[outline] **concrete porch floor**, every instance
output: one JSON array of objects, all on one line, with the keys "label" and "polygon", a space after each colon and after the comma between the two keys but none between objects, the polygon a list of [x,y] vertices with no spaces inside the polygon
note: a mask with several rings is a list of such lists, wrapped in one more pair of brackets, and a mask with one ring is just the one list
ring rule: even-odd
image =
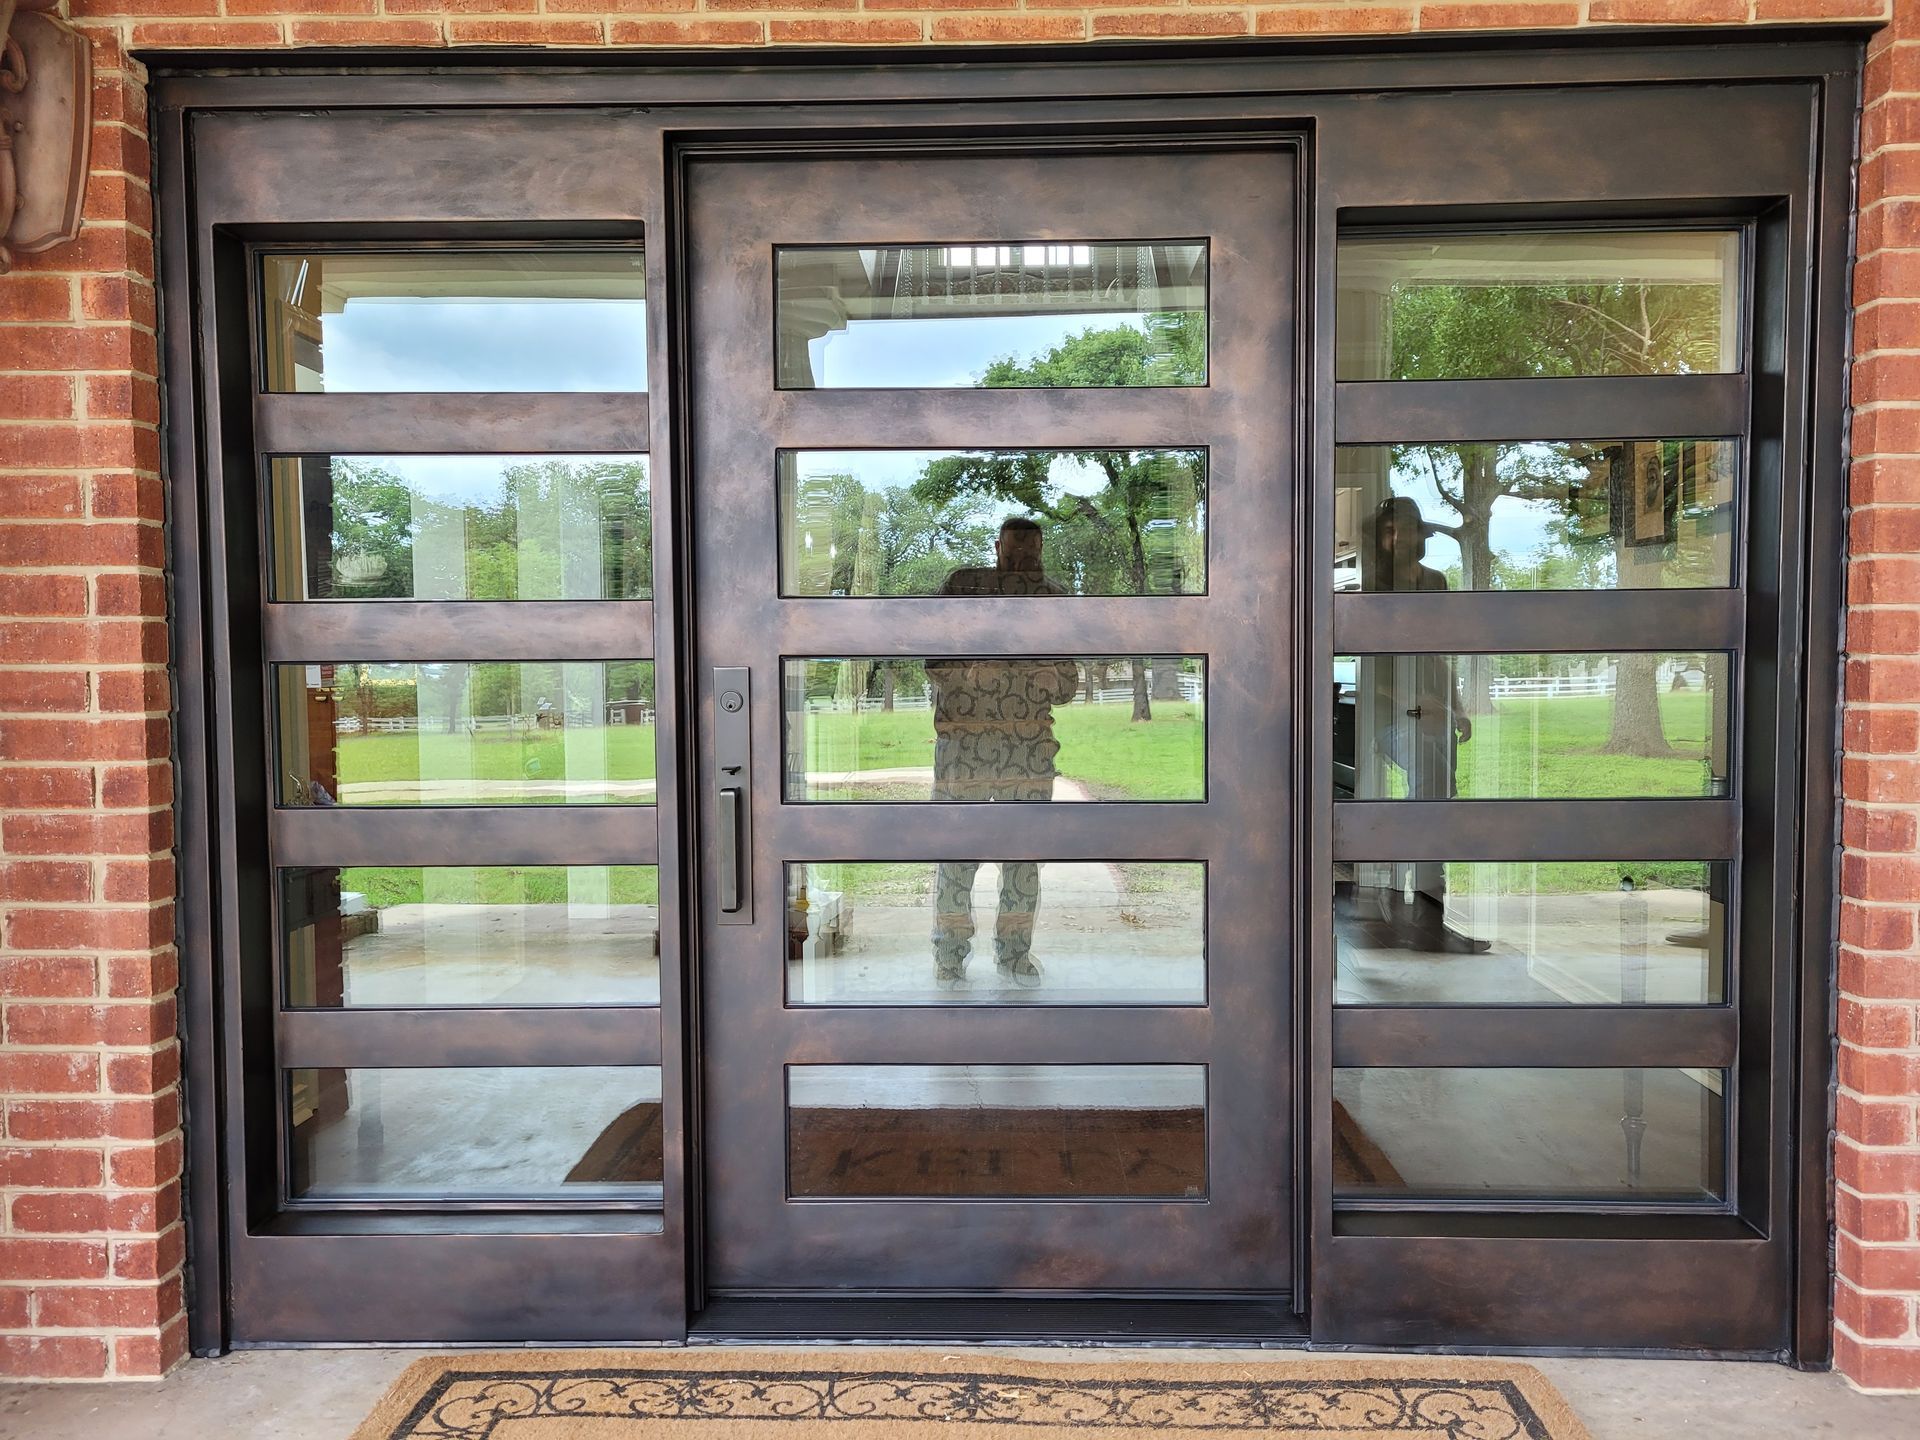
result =
[{"label": "concrete porch floor", "polygon": [[[36,1440],[345,1440],[399,1372],[423,1350],[247,1351],[216,1360],[195,1360],[157,1384],[0,1385],[0,1436]],[[1833,1375],[1801,1373],[1777,1365],[1753,1363],[1543,1358],[1531,1360],[1561,1389],[1599,1440],[1661,1440],[1677,1435],[1699,1440],[1758,1440],[1762,1437],[1833,1436],[1864,1440],[1920,1435],[1920,1396],[1864,1396]],[[1286,1362],[1287,1351],[1195,1350],[1195,1361],[1257,1360]],[[1098,1358],[1109,1363],[1133,1354],[1165,1364],[1169,1351],[1102,1350]],[[987,1351],[1065,1361],[1072,1353],[1060,1349]]]}]

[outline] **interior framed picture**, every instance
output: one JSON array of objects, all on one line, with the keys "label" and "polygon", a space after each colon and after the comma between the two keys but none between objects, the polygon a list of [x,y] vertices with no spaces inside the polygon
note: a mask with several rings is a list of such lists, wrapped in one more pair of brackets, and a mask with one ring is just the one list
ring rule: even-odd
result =
[{"label": "interior framed picture", "polygon": [[1669,473],[1669,443],[1657,440],[1624,441],[1614,468],[1612,502],[1614,532],[1621,543],[1631,547],[1668,545],[1675,541],[1678,504],[1678,455]]}]

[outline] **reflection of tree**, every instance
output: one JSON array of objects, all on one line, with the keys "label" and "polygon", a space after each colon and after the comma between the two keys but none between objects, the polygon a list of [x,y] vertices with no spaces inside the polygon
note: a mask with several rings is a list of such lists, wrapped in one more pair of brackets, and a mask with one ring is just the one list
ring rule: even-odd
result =
[{"label": "reflection of tree", "polygon": [[651,520],[646,468],[642,461],[540,460],[504,467],[497,492],[452,503],[437,499],[392,470],[363,460],[337,457],[330,462],[328,536],[331,556],[363,556],[380,563],[358,567],[367,578],[338,584],[323,575],[313,593],[343,592],[342,598],[368,599],[417,597],[504,600],[520,598],[639,598],[651,590]]},{"label": "reflection of tree", "polygon": [[[331,462],[330,556],[365,555],[378,562],[367,569],[378,572],[365,582],[351,585],[352,598],[403,598],[413,595],[413,540],[416,524],[416,492],[401,477],[379,466],[360,461],[336,459]],[[323,597],[332,593],[336,583],[330,570],[316,566],[320,573],[309,576],[310,594]]]},{"label": "reflection of tree", "polygon": [[1657,677],[1658,655],[1646,652],[1624,652],[1614,655],[1614,694],[1610,714],[1609,735],[1601,753],[1656,757],[1673,755],[1665,735],[1660,712]]},{"label": "reflection of tree", "polygon": [[[1066,495],[1050,478],[1053,456],[1045,452],[983,452],[944,457],[930,464],[913,489],[923,500],[941,505],[963,497],[1019,506],[1042,524],[1052,564],[1073,576],[1068,588],[1078,593],[1149,595],[1198,591],[1204,584],[1204,457],[1200,451],[1090,449],[1068,452],[1075,461],[1099,470],[1106,483],[1094,496]],[[1105,388],[1205,383],[1205,316],[1198,311],[1149,314],[1142,329],[1130,326],[1083,330],[1026,362],[1005,358],[990,365],[980,380],[983,387]],[[1151,719],[1146,657],[1131,657],[1134,720]],[[1159,665],[1162,697],[1169,675],[1177,698],[1177,674],[1172,661]]]},{"label": "reflection of tree", "polygon": [[[802,593],[816,595],[935,596],[954,569],[992,567],[999,520],[1009,512],[1025,514],[1042,526],[1046,572],[1072,595],[1196,594],[1206,587],[1206,456],[1201,450],[1120,450],[1108,448],[1061,451],[984,450],[944,455],[928,463],[910,485],[869,490],[852,474],[809,474],[795,481],[793,516],[804,545],[795,557]],[[991,387],[1114,387],[1204,383],[1205,328],[1202,314],[1149,314],[1141,327],[1084,330],[1029,361],[1000,360],[988,368],[979,383]],[[892,661],[841,668],[836,699],[863,699],[878,687],[883,708],[890,708],[894,687],[918,685],[922,675],[915,663]],[[1178,698],[1180,666],[1171,657],[1154,664],[1150,693],[1147,657],[1134,657],[1134,719],[1149,719],[1151,698]],[[1077,494],[1067,486],[1090,472],[1101,482],[1091,494]],[[1107,678],[1101,664],[1084,671],[1089,694]]]},{"label": "reflection of tree", "polygon": [[[1595,284],[1419,285],[1396,289],[1390,302],[1392,379],[1445,379],[1466,376],[1534,377],[1705,372],[1719,370],[1723,336],[1720,286],[1622,281]],[[1395,447],[1393,464],[1418,459],[1459,521],[1437,528],[1460,544],[1465,589],[1493,588],[1496,562],[1489,537],[1495,504],[1504,497],[1559,502],[1573,519],[1589,495],[1605,507],[1610,480],[1594,485],[1596,462],[1602,475],[1620,464],[1620,446],[1531,447],[1464,444]],[[1644,755],[1670,754],[1661,726],[1652,657],[1621,655],[1617,667],[1611,752]],[[1473,713],[1491,712],[1491,667],[1484,657],[1469,657],[1465,699]],[[1628,539],[1616,522],[1601,530],[1623,549]]]},{"label": "reflection of tree", "polygon": [[[362,663],[337,667],[332,682],[343,710],[359,718],[365,731],[374,718],[419,717],[445,733],[460,733],[471,716],[533,715],[541,698],[549,700],[561,714],[596,725],[605,719],[589,711],[601,698],[654,705],[654,680],[651,660],[595,664],[556,662],[446,662],[420,665],[378,666]],[[429,714],[422,696],[436,696],[441,703]]]},{"label": "reflection of tree", "polygon": [[1599,284],[1449,285],[1421,284],[1395,289],[1392,300],[1392,378],[1528,377],[1711,372],[1719,369],[1723,343],[1720,285],[1620,281]]},{"label": "reflection of tree", "polygon": [[[1203,460],[1198,451],[1135,451],[1106,449],[1068,452],[1073,460],[1099,471],[1106,484],[1092,496],[1065,493],[1051,475],[1057,455],[1049,452],[975,452],[945,456],[930,462],[912,488],[921,501],[944,508],[960,503],[972,508],[1012,504],[1042,524],[1049,567],[1073,593],[1138,595],[1181,593],[1193,587],[1186,577],[1200,572],[1179,542],[1194,535]],[[1135,720],[1151,719],[1146,657],[1132,657]],[[1164,675],[1173,673],[1171,664],[1155,667]]]},{"label": "reflection of tree", "polygon": [[995,529],[992,517],[971,506],[929,503],[911,487],[868,490],[851,474],[808,475],[798,483],[797,519],[812,538],[812,548],[801,560],[807,594],[893,596],[935,594],[956,565],[991,565]]},{"label": "reflection of tree", "polygon": [[978,382],[985,388],[1084,388],[1182,386],[1206,383],[1206,325],[1204,311],[1144,313],[1139,327],[1127,325],[1079,332],[1042,354],[1021,362],[1009,357],[993,362]]}]

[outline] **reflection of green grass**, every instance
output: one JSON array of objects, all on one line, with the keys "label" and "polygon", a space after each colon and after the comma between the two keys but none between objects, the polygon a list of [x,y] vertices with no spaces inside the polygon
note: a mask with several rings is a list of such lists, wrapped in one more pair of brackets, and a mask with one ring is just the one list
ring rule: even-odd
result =
[{"label": "reflection of green grass", "polygon": [[[431,898],[434,903],[492,905],[565,903],[570,897],[566,867],[559,866],[497,867],[435,867]],[[419,867],[352,867],[341,870],[341,889],[364,894],[376,910],[427,900],[426,871]],[[610,904],[658,904],[657,867],[648,866],[585,867],[589,884],[605,876]]]},{"label": "reflection of green grass", "polygon": [[[566,731],[535,730],[510,732],[484,731],[474,735],[434,735],[381,734],[340,736],[336,752],[341,784],[403,782],[425,778],[526,779],[547,782],[567,779]],[[608,726],[574,734],[577,746],[583,732],[594,758],[593,771],[582,783],[598,778],[626,781],[655,777],[655,733],[652,725]],[[513,797],[503,795],[497,803],[513,803]]]},{"label": "reflection of green grass", "polygon": [[1690,861],[1521,862],[1498,863],[1455,862],[1447,865],[1447,887],[1451,894],[1555,894],[1594,893],[1618,890],[1622,876],[1631,876],[1636,889],[1706,889],[1707,865]]},{"label": "reflection of green grass", "polygon": [[877,902],[883,900],[920,900],[931,894],[933,866],[926,863],[849,862],[845,863],[817,863],[789,869],[789,899],[803,869],[808,889],[838,892],[855,902]]},{"label": "reflection of green grass", "polygon": [[[1603,696],[1501,701],[1460,752],[1460,794],[1468,798],[1694,796],[1706,793],[1707,695],[1692,692],[1660,696],[1663,727],[1674,756],[1647,759],[1604,754],[1612,699]],[[1155,702],[1152,721],[1134,724],[1128,704],[1067,705],[1054,712],[1059,772],[1100,799],[1189,800],[1203,796],[1203,726],[1199,707],[1185,702]],[[342,782],[401,781],[425,776],[526,777],[528,760],[537,760],[540,779],[566,779],[562,732],[474,736],[341,736],[339,756]],[[804,722],[811,767],[822,771],[933,767],[934,738],[931,711],[900,711],[857,714],[810,713]],[[1697,863],[1671,862],[1525,864],[1501,867],[1500,889],[1560,893],[1616,889],[1623,873],[1641,887],[1700,888],[1704,873]],[[869,900],[925,897],[931,882],[930,865],[874,863],[815,866],[815,883]],[[471,904],[554,903],[567,899],[562,867],[484,867],[458,872],[475,877]],[[607,775],[627,781],[655,775],[654,730],[637,725],[600,730]],[[343,872],[343,886],[367,894],[377,907],[420,901],[424,892],[418,867],[363,867]],[[1170,864],[1133,864],[1122,870],[1125,893],[1165,893],[1198,886],[1199,870]],[[658,877],[651,866],[613,869],[613,903],[656,903]],[[925,785],[891,786],[901,800],[925,799]],[[839,799],[838,787],[824,787],[810,799]],[[1475,883],[1464,873],[1449,886],[1463,892]],[[436,883],[434,900],[462,899]],[[862,786],[861,798],[873,798],[878,787]]]},{"label": "reflection of green grass", "polygon": [[1165,800],[1199,800],[1205,797],[1205,738],[1201,707],[1190,702],[1154,701],[1150,722],[1133,723],[1130,704],[1071,706],[1056,712],[1056,738],[1061,742],[1060,773],[1084,784],[1096,799]]},{"label": "reflection of green grass", "polygon": [[1659,698],[1664,733],[1675,754],[1669,757],[1640,757],[1605,754],[1613,701],[1609,695],[1500,700],[1494,716],[1478,718],[1474,737],[1459,748],[1458,789],[1462,798],[1692,797],[1707,793],[1704,760],[1708,752],[1708,696],[1702,691],[1663,694]]},{"label": "reflection of green grass", "polygon": [[[1661,716],[1672,756],[1640,757],[1605,754],[1612,702],[1607,695],[1501,700],[1494,715],[1479,718],[1474,738],[1460,748],[1459,793],[1464,798],[1683,797],[1706,794],[1709,697],[1698,691],[1660,696]],[[1055,709],[1060,775],[1082,783],[1096,799],[1197,800],[1204,796],[1204,729],[1199,706],[1184,702],[1155,702],[1151,721],[1134,724],[1128,704],[1075,704]],[[823,773],[933,767],[934,731],[931,711],[807,714],[805,740],[810,768]],[[917,782],[864,782],[859,798],[917,799],[924,793]],[[843,787],[824,786],[809,799],[850,798]],[[1389,767],[1387,777],[1391,793],[1404,794],[1403,778]]]},{"label": "reflection of green grass", "polygon": [[1192,862],[1130,862],[1119,867],[1119,880],[1123,896],[1196,894],[1203,890],[1205,881],[1205,866]]},{"label": "reflection of green grass", "polygon": [[[855,902],[878,903],[883,901],[919,903],[931,899],[935,864],[931,862],[838,862],[810,864],[804,868],[810,890],[834,891]],[[1118,886],[1123,895],[1192,893],[1200,890],[1204,880],[1204,867],[1195,863],[1153,862],[1125,862],[1116,866]],[[789,872],[789,887],[794,884],[799,866]]]},{"label": "reflection of green grass", "polygon": [[[1204,797],[1204,741],[1200,707],[1188,702],[1154,702],[1151,721],[1134,724],[1127,703],[1091,705],[1077,703],[1055,709],[1054,734],[1060,748],[1056,763],[1060,775],[1084,784],[1097,799],[1198,800]],[[809,768],[828,772],[916,767],[931,770],[934,753],[934,728],[931,710],[808,714],[804,725]],[[808,797],[814,799],[844,798],[842,787],[826,786]],[[872,798],[873,787],[862,785],[861,798]]]}]

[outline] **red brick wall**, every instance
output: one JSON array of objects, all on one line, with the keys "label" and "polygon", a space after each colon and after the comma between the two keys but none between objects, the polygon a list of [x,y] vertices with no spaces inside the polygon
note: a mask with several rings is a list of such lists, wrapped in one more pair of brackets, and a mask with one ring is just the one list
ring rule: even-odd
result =
[{"label": "red brick wall", "polygon": [[[376,44],[722,45],[949,42],[1885,19],[1888,0],[965,0],[68,0],[97,45],[95,171],[83,238],[0,277],[0,1089],[0,1373],[67,1378],[156,1376],[184,1354],[171,802],[150,197],[142,80],[124,48]],[[1852,574],[1847,723],[1837,1348],[1840,1366],[1864,1386],[1920,1388],[1920,934],[1920,195],[1920,0],[1893,0],[1900,16],[1873,50],[1865,128]]]},{"label": "red brick wall", "polygon": [[144,91],[107,37],[95,97],[94,166],[83,238],[0,277],[0,1071],[0,1373],[66,1377],[158,1374],[184,1353],[178,1053],[174,1038],[173,846],[154,291]]},{"label": "red brick wall", "polygon": [[1899,0],[1893,24],[1870,47],[1862,130],[1855,340],[1852,505],[1843,793],[1845,798],[1836,1160],[1837,1194],[1836,1364],[1859,1384],[1872,1388],[1920,1388],[1920,933],[1920,548],[1920,0]]}]

